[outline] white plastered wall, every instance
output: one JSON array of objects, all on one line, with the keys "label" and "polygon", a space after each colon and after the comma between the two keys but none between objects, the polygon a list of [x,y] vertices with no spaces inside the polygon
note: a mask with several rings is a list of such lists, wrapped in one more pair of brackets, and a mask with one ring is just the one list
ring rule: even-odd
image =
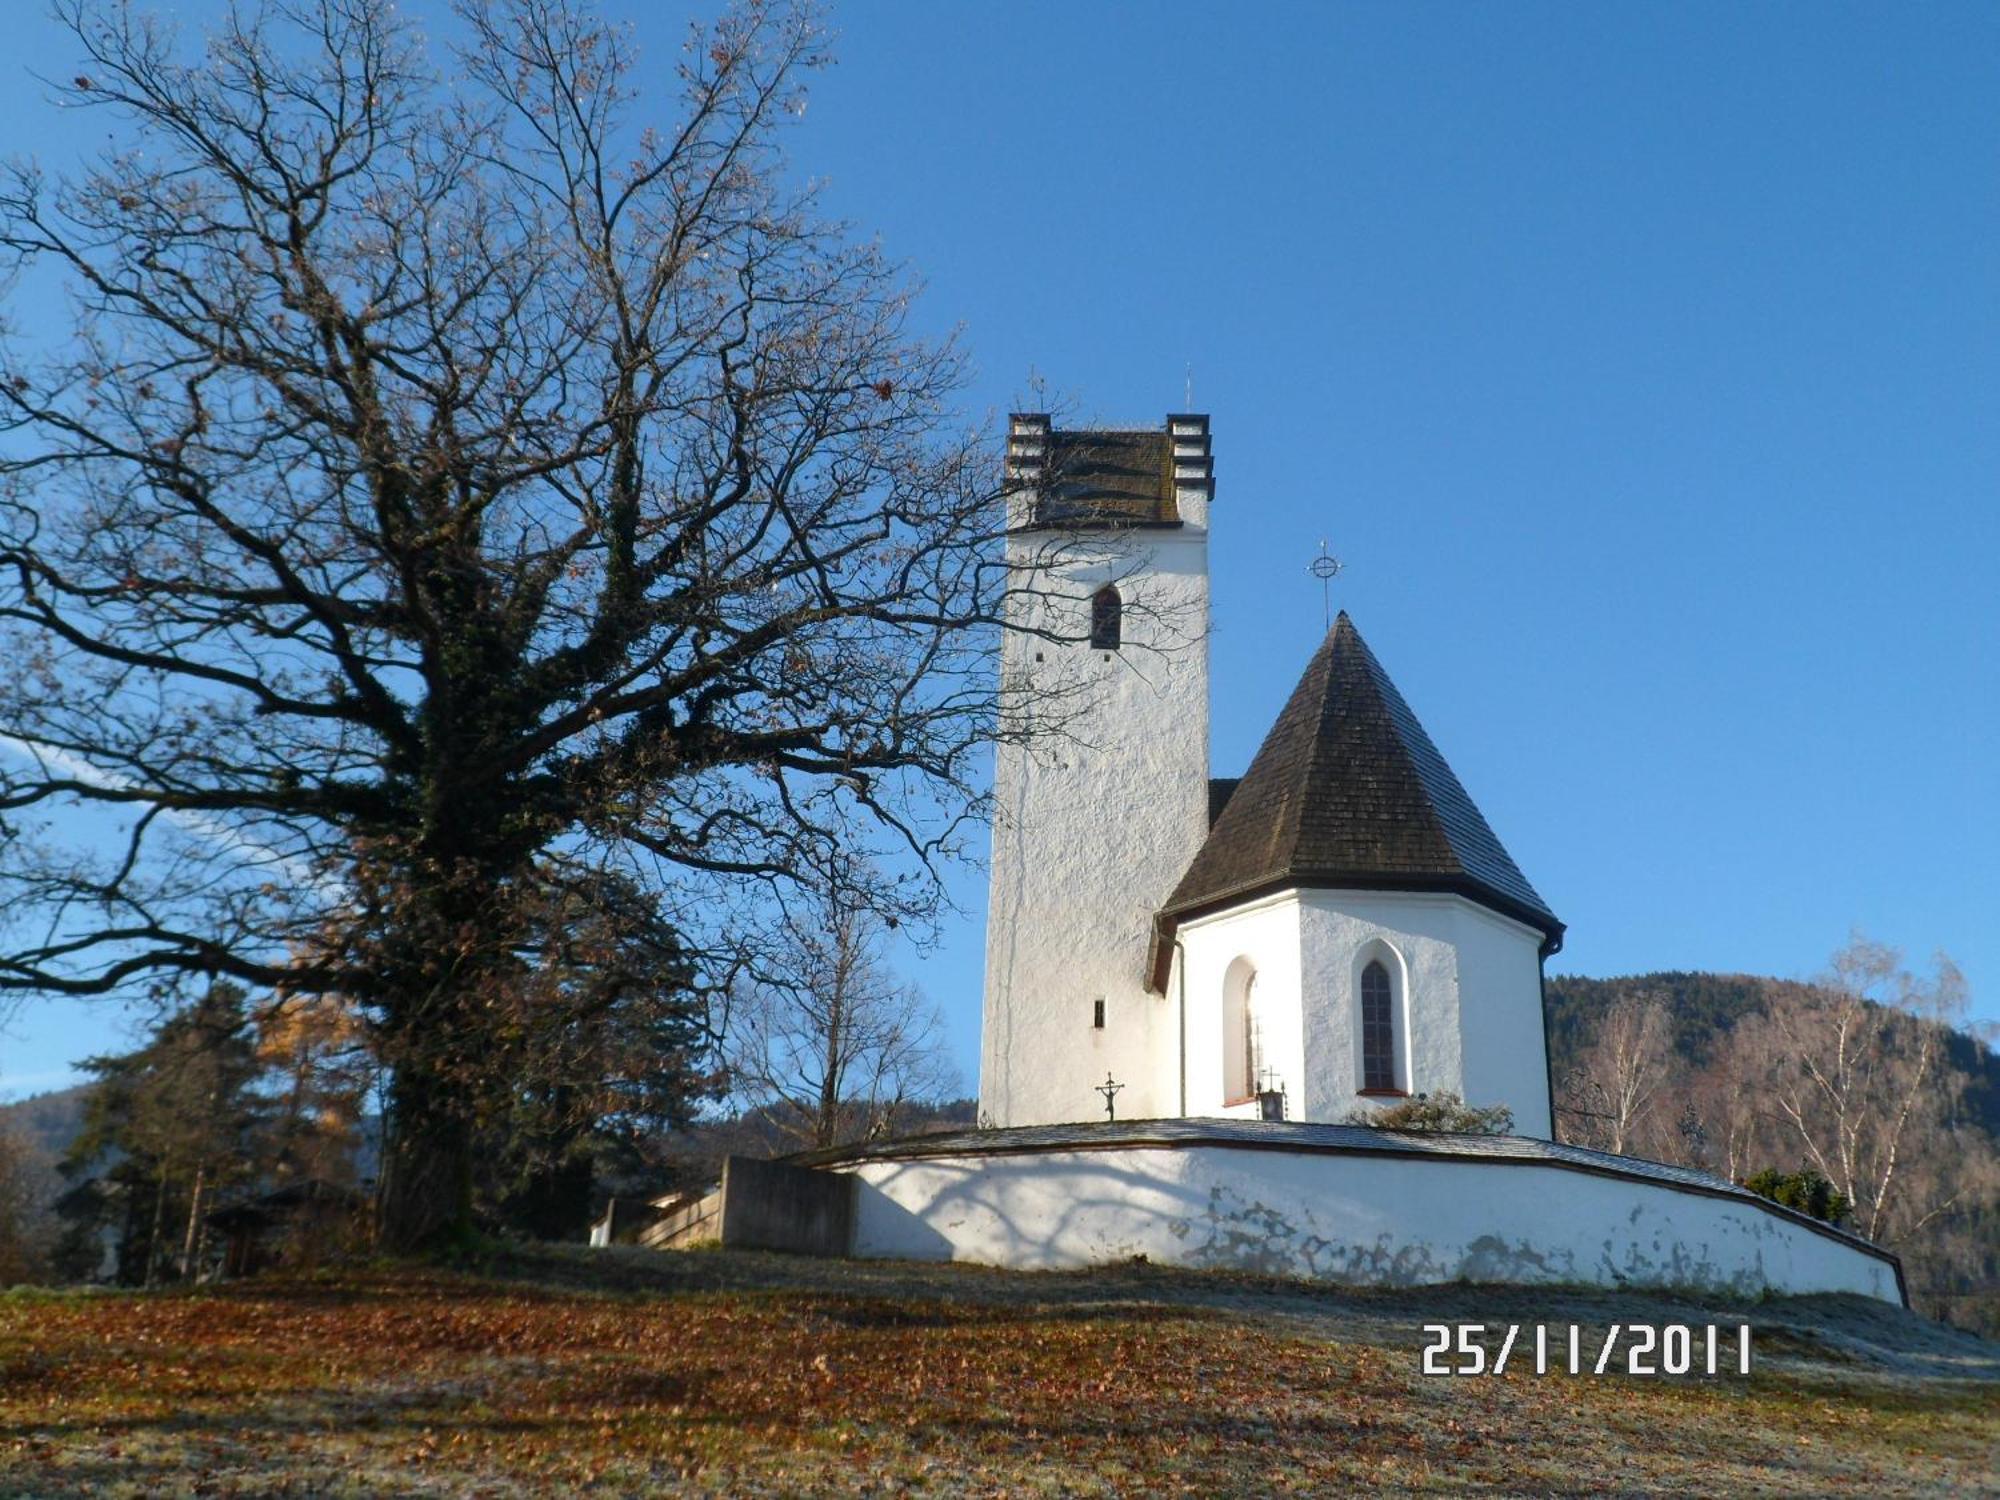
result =
[{"label": "white plastered wall", "polygon": [[1029,1269],[1072,1268],[1144,1257],[1159,1264],[1247,1270],[1356,1284],[1411,1285],[1456,1281],[1676,1287],[1734,1294],[1848,1292],[1900,1302],[1894,1267],[1877,1256],[1746,1200],[1553,1165],[1180,1146],[965,1156],[857,1163],[855,1253],[860,1256],[964,1261]]},{"label": "white plastered wall", "polygon": [[[1539,933],[1455,894],[1307,890],[1286,891],[1181,925],[1187,1008],[1187,1115],[1251,1116],[1257,1107],[1226,1103],[1223,1074],[1225,977],[1232,962],[1244,956],[1256,965],[1267,1058],[1285,1084],[1292,1119],[1333,1123],[1396,1101],[1362,1095],[1359,974],[1371,957],[1383,960],[1395,985],[1398,1082],[1408,1094],[1453,1091],[1478,1107],[1505,1103],[1514,1113],[1514,1133],[1549,1139],[1551,1130],[1540,980]],[[1167,992],[1177,1011],[1181,1002],[1179,964]]]},{"label": "white plastered wall", "polygon": [[1439,893],[1314,890],[1300,893],[1302,968],[1312,978],[1303,991],[1308,1119],[1338,1121],[1358,1108],[1378,1108],[1396,1101],[1362,1097],[1358,984],[1361,966],[1371,954],[1384,956],[1397,986],[1399,1082],[1409,1094],[1455,1091],[1473,1106],[1507,1105],[1514,1113],[1514,1133],[1544,1138],[1551,1136],[1540,983],[1539,934],[1460,896]]},{"label": "white plastered wall", "polygon": [[[1116,1100],[1120,1119],[1177,1113],[1173,1007],[1144,988],[1151,922],[1205,837],[1208,764],[1208,599],[1206,503],[1196,492],[1182,492],[1183,527],[1060,536],[1043,530],[1010,537],[1010,557],[1033,596],[1021,599],[1015,618],[1026,625],[1049,619],[1043,610],[1068,611],[1055,627],[1071,637],[1083,632],[1092,593],[1114,582],[1124,599],[1123,644],[1111,653],[1011,632],[1002,647],[1004,680],[1025,684],[1030,703],[1038,689],[1077,690],[1064,731],[1030,748],[1003,744],[997,751],[980,1084],[980,1120],[1000,1126],[1101,1119],[1105,1102],[1096,1087],[1111,1075],[1125,1087]],[[1094,1001],[1105,1001],[1106,1025],[1093,1027]]]},{"label": "white plastered wall", "polygon": [[[1290,891],[1180,926],[1178,933],[1185,970],[1187,1019],[1187,1116],[1256,1118],[1258,1102],[1232,1103],[1224,1066],[1227,1043],[1224,997],[1230,967],[1245,958],[1257,973],[1256,1003],[1259,1008],[1266,1063],[1288,1095],[1292,1119],[1314,1118],[1303,1113],[1303,1088],[1307,1068],[1299,1002],[1301,980],[1298,900]],[[1177,1012],[1181,1001],[1182,968],[1178,962],[1167,993]]]}]

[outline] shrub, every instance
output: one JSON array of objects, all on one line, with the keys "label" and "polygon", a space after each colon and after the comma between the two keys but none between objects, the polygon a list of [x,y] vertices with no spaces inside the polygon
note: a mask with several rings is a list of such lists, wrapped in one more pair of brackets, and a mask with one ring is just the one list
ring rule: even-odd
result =
[{"label": "shrub", "polygon": [[1783,1206],[1802,1212],[1829,1223],[1839,1224],[1852,1213],[1853,1204],[1827,1179],[1812,1168],[1785,1174],[1774,1168],[1767,1168],[1742,1181],[1740,1185]]},{"label": "shrub", "polygon": [[1347,1115],[1345,1123],[1406,1132],[1502,1135],[1510,1133],[1514,1125],[1510,1107],[1503,1105],[1477,1108],[1467,1105],[1456,1092],[1442,1091],[1435,1094],[1421,1094],[1382,1110],[1358,1109]]}]

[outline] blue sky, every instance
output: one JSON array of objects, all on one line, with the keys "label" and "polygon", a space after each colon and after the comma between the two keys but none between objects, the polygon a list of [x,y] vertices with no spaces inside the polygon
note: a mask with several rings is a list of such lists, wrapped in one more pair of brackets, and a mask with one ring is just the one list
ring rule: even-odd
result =
[{"label": "blue sky", "polygon": [[[1144,423],[1182,406],[1187,368],[1215,430],[1213,769],[1240,773],[1318,639],[1322,601],[1305,568],[1324,536],[1349,567],[1334,589],[1517,860],[1571,929],[1555,970],[1602,975],[1676,966],[1806,976],[1858,925],[1922,958],[1941,947],[1966,968],[1979,1014],[2000,1019],[2000,614],[1992,601],[2000,494],[2000,9],[1955,4],[1918,7],[1322,5],[1224,13],[1211,5],[850,5],[837,12],[840,64],[818,78],[790,145],[799,170],[827,179],[827,203],[925,276],[924,324],[962,330],[980,371],[967,412],[998,421],[1040,374],[1085,416]],[[966,914],[912,970],[944,1011],[970,1087],[975,1070],[984,882],[971,872],[954,882]],[[105,1046],[104,1017],[39,1007],[0,1036],[0,1091],[54,1080],[68,1057]],[[54,156],[75,145],[28,87],[0,91],[0,139]],[[66,72],[70,54],[51,25],[17,21],[12,66]],[[663,79],[680,32],[649,7],[612,5],[636,17]]]}]

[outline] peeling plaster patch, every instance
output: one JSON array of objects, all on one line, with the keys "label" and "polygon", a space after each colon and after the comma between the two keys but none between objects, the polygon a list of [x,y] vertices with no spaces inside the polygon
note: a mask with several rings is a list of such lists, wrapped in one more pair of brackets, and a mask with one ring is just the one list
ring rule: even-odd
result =
[{"label": "peeling plaster patch", "polygon": [[1413,1285],[1452,1279],[1428,1247],[1398,1244],[1385,1232],[1371,1245],[1338,1242],[1322,1235],[1308,1210],[1305,1229],[1261,1201],[1246,1202],[1232,1187],[1212,1186],[1206,1218],[1208,1237],[1194,1249],[1189,1263],[1208,1268],[1246,1269],[1266,1274],[1290,1274],[1354,1284]]},{"label": "peeling plaster patch", "polygon": [[1471,1241],[1460,1264],[1460,1278],[1473,1281],[1514,1282],[1572,1281],[1577,1279],[1573,1255],[1565,1251],[1545,1252],[1524,1239],[1510,1243],[1495,1235],[1483,1235]]},{"label": "peeling plaster patch", "polygon": [[1293,1247],[1301,1238],[1300,1232],[1283,1215],[1260,1202],[1246,1204],[1233,1189],[1217,1184],[1210,1191],[1206,1222],[1209,1237],[1195,1250],[1196,1264],[1212,1267],[1232,1267],[1270,1274],[1292,1272],[1299,1268],[1299,1259]]}]

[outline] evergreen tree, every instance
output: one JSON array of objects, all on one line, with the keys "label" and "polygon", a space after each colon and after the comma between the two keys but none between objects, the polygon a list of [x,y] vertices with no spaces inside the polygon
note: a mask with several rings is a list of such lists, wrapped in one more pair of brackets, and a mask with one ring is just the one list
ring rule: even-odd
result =
[{"label": "evergreen tree", "polygon": [[1826,1177],[1809,1168],[1787,1174],[1772,1167],[1746,1178],[1742,1186],[1775,1202],[1829,1223],[1840,1224],[1851,1216],[1853,1205]]},{"label": "evergreen tree", "polygon": [[145,1044],[128,1054],[91,1058],[81,1065],[98,1080],[87,1102],[83,1127],[61,1166],[74,1185],[57,1206],[69,1225],[60,1254],[66,1270],[94,1271],[95,1246],[107,1230],[115,1239],[116,1279],[130,1285],[196,1277],[207,1260],[206,1215],[225,1191],[255,1175],[260,1102],[252,1089],[259,1071],[242,989],[223,983],[211,986],[192,1006],[161,1021]]},{"label": "evergreen tree", "polygon": [[627,1184],[665,1176],[666,1164],[647,1160],[663,1136],[688,1124],[700,1103],[719,1092],[708,1025],[709,1006],[674,928],[651,891],[616,874],[570,871],[563,883],[550,882],[535,902],[521,954],[524,970],[513,995],[513,1017],[494,1089],[481,1116],[476,1204],[487,1228],[542,1239],[580,1238],[604,1200],[604,1178]]}]

